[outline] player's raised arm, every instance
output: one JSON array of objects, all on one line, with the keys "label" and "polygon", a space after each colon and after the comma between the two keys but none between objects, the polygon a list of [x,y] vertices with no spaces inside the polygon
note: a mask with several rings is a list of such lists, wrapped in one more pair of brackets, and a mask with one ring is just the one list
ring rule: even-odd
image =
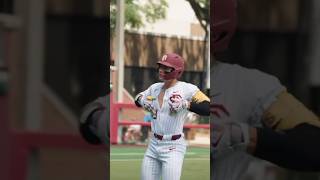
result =
[{"label": "player's raised arm", "polygon": [[150,88],[152,87],[149,87],[149,88],[142,92],[138,93],[135,97],[134,101],[136,106],[139,107],[143,107],[143,98],[144,98],[149,95],[150,95]]},{"label": "player's raised arm", "polygon": [[203,92],[199,90],[195,94],[192,98],[189,106],[189,110],[200,115],[207,116],[211,115],[210,114],[210,100]]},{"label": "player's raised arm", "polygon": [[285,91],[278,95],[276,100],[267,108],[262,119],[266,125],[265,127],[257,127],[251,126],[245,123],[238,122],[224,123],[214,122],[213,141],[213,150],[217,157],[218,156],[227,150],[232,151],[241,151],[246,152],[254,156],[271,162],[285,168],[301,171],[320,171],[320,143],[316,140],[320,138],[320,120],[314,113],[309,110],[300,102]]},{"label": "player's raised arm", "polygon": [[318,117],[298,100],[286,91],[283,91],[277,96],[275,101],[265,111],[262,119],[269,128],[257,128],[252,132],[251,136],[256,138],[256,147],[252,153],[257,157],[268,160],[274,163],[287,168],[303,171],[320,171],[320,144],[318,140],[320,137],[320,121]]},{"label": "player's raised arm", "polygon": [[137,95],[136,96],[134,101],[136,106],[139,107],[141,107],[147,111],[150,112],[153,118],[156,118],[157,111],[154,105],[154,101],[157,99],[155,97],[151,95],[151,92],[152,86],[146,90],[142,92]]}]

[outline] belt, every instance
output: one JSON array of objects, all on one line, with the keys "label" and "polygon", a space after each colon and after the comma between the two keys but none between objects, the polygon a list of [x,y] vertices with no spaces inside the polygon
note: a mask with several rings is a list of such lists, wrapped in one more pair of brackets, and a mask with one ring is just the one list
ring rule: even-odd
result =
[{"label": "belt", "polygon": [[[179,139],[182,135],[180,134],[176,134],[178,135],[173,135],[171,136],[171,140],[175,140]],[[162,140],[163,139],[163,135],[159,135],[155,133],[154,134],[155,138],[159,139],[157,140]]]}]

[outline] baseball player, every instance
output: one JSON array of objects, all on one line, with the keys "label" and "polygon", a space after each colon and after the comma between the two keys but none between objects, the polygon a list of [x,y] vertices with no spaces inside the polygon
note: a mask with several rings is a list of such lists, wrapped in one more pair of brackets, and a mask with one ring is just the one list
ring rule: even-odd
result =
[{"label": "baseball player", "polygon": [[[213,86],[210,92],[211,100],[210,111],[213,117],[211,139],[212,150],[211,179],[218,180],[239,180],[246,171],[250,162],[256,158],[266,160],[282,167],[299,171],[320,171],[320,141],[316,140],[320,138],[320,122],[318,117],[288,92],[276,77],[270,75],[254,69],[248,69],[237,65],[224,63],[214,59],[211,70],[211,78]],[[236,3],[232,0],[215,0],[211,5],[211,11],[213,11],[213,21],[211,28],[213,36],[212,40],[213,50],[212,55],[217,55],[226,49],[235,29],[236,23]]]},{"label": "baseball player", "polygon": [[138,94],[135,99],[136,106],[143,108],[151,113],[153,118],[151,124],[152,136],[143,159],[141,177],[142,180],[159,180],[162,176],[162,180],[178,180],[180,179],[184,156],[186,151],[186,144],[183,132],[183,125],[189,110],[200,115],[210,115],[209,98],[199,90],[197,86],[184,82],[178,80],[181,76],[184,70],[184,59],[176,53],[168,53],[163,56],[161,60],[157,62],[158,68],[159,78],[162,82],[156,83],[152,85],[146,90]]}]

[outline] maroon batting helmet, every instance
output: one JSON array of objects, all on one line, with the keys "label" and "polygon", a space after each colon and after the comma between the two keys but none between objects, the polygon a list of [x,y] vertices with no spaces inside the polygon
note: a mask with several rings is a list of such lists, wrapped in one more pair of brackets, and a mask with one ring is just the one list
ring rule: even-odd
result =
[{"label": "maroon batting helmet", "polygon": [[184,70],[184,59],[180,56],[178,54],[172,53],[168,53],[164,55],[163,55],[160,61],[157,62],[158,65],[163,65],[169,67],[173,69],[171,72],[166,73],[163,77],[164,80],[176,79],[180,78]]},{"label": "maroon batting helmet", "polygon": [[210,23],[211,35],[214,36],[210,38],[211,40],[211,45],[213,48],[213,52],[220,52],[224,50],[228,47],[229,42],[235,31],[237,22],[236,7],[236,0],[215,0],[210,4],[211,16],[213,20],[213,23]]}]

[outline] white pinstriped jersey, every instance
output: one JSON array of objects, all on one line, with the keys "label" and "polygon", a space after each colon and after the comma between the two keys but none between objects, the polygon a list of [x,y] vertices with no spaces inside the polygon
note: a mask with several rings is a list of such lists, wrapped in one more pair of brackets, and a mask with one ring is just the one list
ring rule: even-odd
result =
[{"label": "white pinstriped jersey", "polygon": [[154,133],[162,135],[164,139],[160,140],[152,136],[143,160],[141,171],[141,180],[180,180],[184,156],[186,151],[186,144],[184,136],[176,140],[171,140],[172,135],[183,134],[183,127],[188,111],[187,109],[182,109],[178,112],[174,111],[170,111],[169,98],[178,94],[183,100],[191,101],[199,91],[199,90],[196,86],[189,83],[178,81],[175,85],[169,88],[164,91],[162,103],[159,103],[159,96],[163,88],[164,83],[156,83],[150,86],[148,89],[141,93],[144,97],[151,96],[153,97],[152,106],[157,110],[156,117],[151,122],[151,128]]},{"label": "white pinstriped jersey", "polygon": [[[210,69],[212,70],[211,74],[213,87],[211,93],[211,97],[213,97],[213,103],[222,106],[228,110],[230,116],[223,116],[221,112],[220,117],[213,116],[213,121],[230,121],[246,123],[257,128],[262,126],[262,116],[265,110],[276,100],[276,96],[286,88],[280,84],[279,80],[275,77],[254,69],[248,69],[241,66],[218,62]],[[217,158],[213,163],[211,168],[213,170],[211,179],[218,180],[239,180],[242,175],[244,175],[250,163],[254,158],[246,153],[238,151],[228,152],[225,156]]]},{"label": "white pinstriped jersey", "polygon": [[146,90],[141,93],[144,96],[151,96],[155,98],[152,103],[153,106],[157,111],[156,119],[151,120],[151,127],[153,132],[159,134],[163,135],[167,135],[182,134],[183,130],[183,125],[189,110],[185,109],[178,112],[170,112],[168,101],[172,94],[179,94],[182,98],[186,100],[191,101],[192,97],[199,91],[198,87],[192,84],[180,81],[178,81],[175,85],[165,90],[163,98],[162,107],[160,107],[158,97],[163,88],[164,83],[156,83],[152,85]]}]

